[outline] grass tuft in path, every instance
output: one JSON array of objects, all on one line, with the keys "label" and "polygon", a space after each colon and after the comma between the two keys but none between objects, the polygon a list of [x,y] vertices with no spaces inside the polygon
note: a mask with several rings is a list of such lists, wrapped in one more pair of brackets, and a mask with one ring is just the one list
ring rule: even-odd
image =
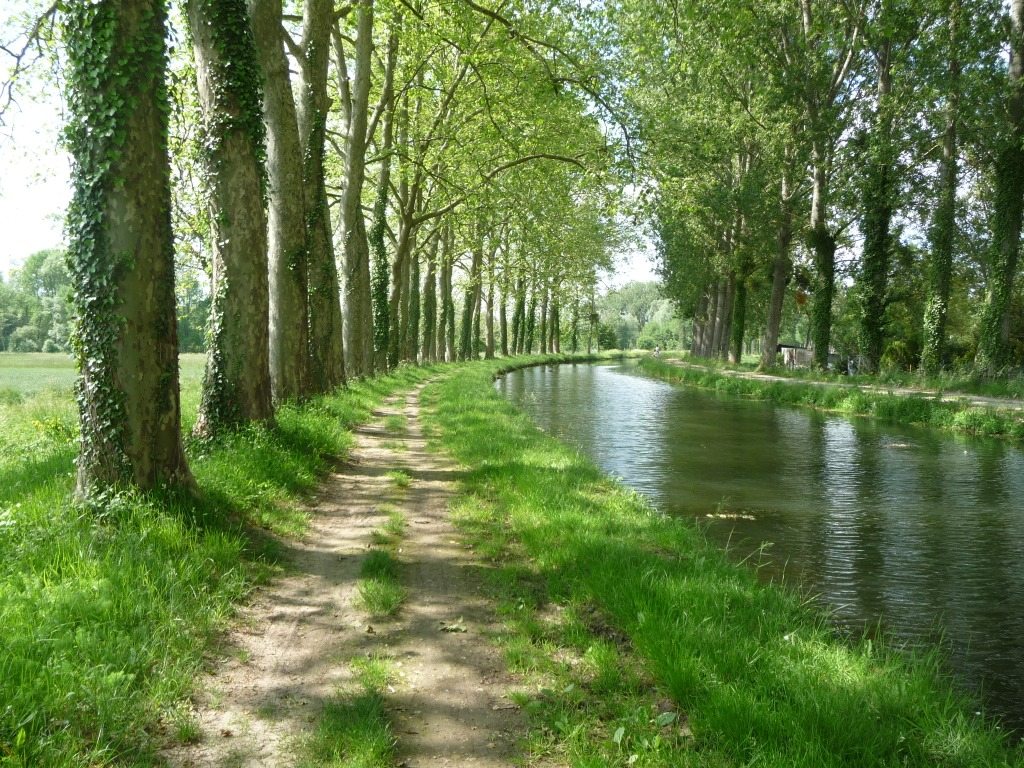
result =
[{"label": "grass tuft in path", "polygon": [[384,706],[384,694],[392,676],[391,664],[386,658],[375,656],[357,660],[352,664],[358,684],[355,690],[341,693],[325,705],[314,732],[300,747],[299,768],[389,768],[394,765],[394,748],[395,740]]},{"label": "grass tuft in path", "polygon": [[500,364],[478,363],[425,390],[426,417],[445,447],[468,469],[457,510],[460,523],[481,553],[498,561],[493,577],[508,631],[503,642],[507,659],[532,682],[521,703],[533,722],[533,755],[575,765],[710,766],[762,766],[766,768],[841,768],[846,766],[969,767],[1020,765],[1022,754],[993,726],[974,714],[974,704],[953,690],[935,656],[909,657],[868,642],[849,644],[801,596],[776,586],[759,584],[751,570],[733,564],[688,522],[661,516],[638,496],[603,476],[586,458],[544,434],[493,391],[492,378]]}]

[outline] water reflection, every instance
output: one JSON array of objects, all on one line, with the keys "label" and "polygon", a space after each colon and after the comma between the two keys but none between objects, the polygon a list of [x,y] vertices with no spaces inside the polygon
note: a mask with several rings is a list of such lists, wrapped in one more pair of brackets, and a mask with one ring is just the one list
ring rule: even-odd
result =
[{"label": "water reflection", "polygon": [[526,369],[500,379],[497,388],[533,416],[545,430],[581,448],[604,469],[645,494],[667,513],[697,517],[707,524],[709,535],[742,557],[770,542],[769,563],[759,571],[769,578],[796,582],[828,603],[841,625],[858,634],[880,622],[890,636],[916,643],[933,643],[944,637],[954,672],[971,688],[982,691],[991,708],[1018,730],[1024,721],[1024,453],[1001,442],[953,438],[925,430],[886,427],[867,420],[850,420],[802,410],[749,402],[672,386],[637,375],[629,365],[573,365]]}]

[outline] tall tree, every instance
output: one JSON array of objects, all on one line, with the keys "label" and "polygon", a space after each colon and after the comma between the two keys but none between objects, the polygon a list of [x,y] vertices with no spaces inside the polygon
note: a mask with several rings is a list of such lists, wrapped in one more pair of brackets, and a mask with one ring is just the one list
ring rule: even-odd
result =
[{"label": "tall tree", "polygon": [[204,146],[211,222],[213,294],[207,367],[196,430],[209,435],[235,423],[273,417],[269,363],[267,236],[264,196],[266,190],[265,131],[262,114],[261,74],[245,0],[188,0],[186,7],[196,63],[197,82],[204,123]]},{"label": "tall tree", "polygon": [[[372,375],[374,367],[373,344],[374,339],[368,240],[362,208],[362,197],[365,173],[373,44],[374,0],[358,0],[357,31],[355,46],[355,72],[346,110],[348,129],[345,145],[344,186],[341,201],[341,217],[344,240],[345,308],[344,334],[349,376]],[[339,65],[345,63],[343,53],[339,58]]]},{"label": "tall tree", "polygon": [[1024,223],[1024,0],[1010,0],[1007,28],[1009,32],[1009,55],[1007,72],[1006,105],[1001,142],[994,166],[994,206],[992,218],[993,245],[987,290],[981,323],[977,363],[980,368],[989,372],[996,371],[1008,362],[1008,349],[1013,291],[1018,269],[1022,221]]},{"label": "tall tree", "polygon": [[181,441],[167,127],[168,97],[166,86],[166,9],[163,0],[123,0],[117,3],[70,3],[62,6],[62,22],[67,34],[67,100],[71,119],[65,135],[74,160],[72,201],[67,216],[69,240],[68,262],[73,281],[77,328],[75,354],[80,373],[76,388],[81,434],[76,491],[84,498],[112,487],[134,485],[142,488],[192,484]]},{"label": "tall tree", "polygon": [[306,0],[303,10],[303,31],[300,64],[302,71],[298,116],[304,161],[304,180],[306,211],[306,239],[308,251],[309,328],[311,357],[310,370],[310,387],[315,392],[327,392],[345,382],[344,340],[338,273],[335,258],[324,168],[326,132],[329,104],[327,88],[331,32],[334,19],[333,2],[329,0]]},{"label": "tall tree", "polygon": [[269,360],[273,399],[279,401],[300,397],[308,391],[309,363],[306,221],[303,181],[302,154],[296,110],[284,47],[281,0],[248,0],[254,35],[262,72],[264,117],[267,127],[267,163],[269,187],[268,254],[269,270]]}]

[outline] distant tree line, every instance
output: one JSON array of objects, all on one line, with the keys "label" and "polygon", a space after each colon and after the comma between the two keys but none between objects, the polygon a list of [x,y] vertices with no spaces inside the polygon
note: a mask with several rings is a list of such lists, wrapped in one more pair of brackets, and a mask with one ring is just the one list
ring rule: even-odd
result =
[{"label": "distant tree line", "polygon": [[[36,252],[27,258],[24,264],[12,270],[7,280],[0,272],[0,351],[28,353],[36,352],[55,353],[70,353],[73,327],[72,285],[66,262],[66,254],[63,250],[49,249]],[[209,292],[206,282],[195,269],[180,269],[176,283],[178,340],[180,352],[202,352],[206,349],[205,334],[210,304]]]},{"label": "distant tree line", "polygon": [[859,359],[863,371],[888,366],[935,372],[954,366],[992,375],[1024,365],[1024,310],[1019,259],[1024,196],[1024,0],[786,0],[782,2],[651,3],[638,0],[608,2],[608,57],[616,74],[615,87],[635,130],[642,201],[656,225],[667,290],[694,325],[693,352],[736,359],[745,339],[753,332],[763,336],[764,364],[770,366],[778,341],[813,345],[817,365],[826,366],[830,352]]}]

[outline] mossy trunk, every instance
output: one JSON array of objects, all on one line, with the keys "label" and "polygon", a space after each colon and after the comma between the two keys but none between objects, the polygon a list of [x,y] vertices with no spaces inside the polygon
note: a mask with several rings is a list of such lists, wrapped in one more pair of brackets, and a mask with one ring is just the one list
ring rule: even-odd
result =
[{"label": "mossy trunk", "polygon": [[[81,432],[77,476],[77,494],[84,499],[112,488],[135,486],[146,489],[167,485],[193,485],[181,443],[177,325],[175,316],[174,261],[167,134],[168,96],[166,88],[166,8],[162,0],[123,0],[118,3],[73,3],[62,11],[61,22],[67,34],[67,100],[70,116],[66,137],[73,159],[73,197],[67,214],[68,256],[76,318],[75,355],[80,373],[76,386]],[[118,73],[119,77],[96,77],[96,73]]]},{"label": "mossy trunk", "polygon": [[394,104],[393,81],[398,52],[398,36],[393,33],[389,39],[382,98],[384,108],[381,147],[381,164],[371,225],[368,240],[372,255],[371,296],[373,319],[373,340],[374,370],[386,371],[391,319],[388,300],[389,262],[385,241],[387,226],[387,205],[390,194],[391,154],[394,138]]},{"label": "mossy trunk", "polygon": [[303,145],[308,265],[310,359],[310,387],[313,392],[328,392],[345,382],[343,327],[339,282],[325,182],[324,164],[327,114],[329,106],[327,87],[330,36],[333,19],[333,3],[329,0],[306,0],[303,13],[303,38],[305,62],[299,107],[300,135]]},{"label": "mossy trunk", "polygon": [[775,365],[786,289],[792,270],[793,213],[791,171],[791,150],[787,148],[786,165],[783,172],[781,187],[779,225],[776,240],[776,252],[772,270],[772,283],[759,366],[762,370]]},{"label": "mossy trunk", "polygon": [[268,419],[273,415],[269,361],[269,297],[267,247],[267,220],[264,212],[265,170],[265,137],[262,111],[261,74],[246,6],[242,0],[189,0],[186,7],[195,58],[197,81],[203,119],[204,149],[211,224],[212,302],[207,365],[196,431],[209,436],[235,424]]},{"label": "mossy trunk", "polygon": [[877,106],[872,134],[868,137],[869,155],[863,192],[863,218],[864,240],[860,273],[860,344],[864,362],[868,372],[878,372],[883,350],[888,278],[892,247],[890,229],[895,201],[895,173],[892,142],[891,67],[891,43],[884,39],[879,45],[876,55],[878,62]]},{"label": "mossy trunk", "polygon": [[436,266],[439,235],[433,238],[430,255],[428,256],[426,273],[423,292],[423,331],[422,335],[421,360],[428,363],[434,362],[436,358],[437,309],[436,278]]},{"label": "mossy trunk", "polygon": [[1008,363],[1011,305],[1019,258],[1021,228],[1024,217],[1024,0],[1012,0],[1010,4],[1010,33],[1007,112],[1009,125],[1005,142],[996,159],[994,178],[995,196],[992,223],[993,243],[985,305],[981,321],[977,366],[984,372],[993,374]]}]

